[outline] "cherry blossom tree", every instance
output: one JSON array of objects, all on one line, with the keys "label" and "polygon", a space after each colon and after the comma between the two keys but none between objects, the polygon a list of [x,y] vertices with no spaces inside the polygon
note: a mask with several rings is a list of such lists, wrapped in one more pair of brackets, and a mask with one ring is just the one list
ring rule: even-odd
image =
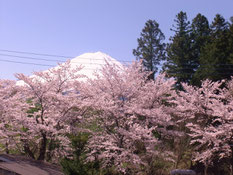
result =
[{"label": "cherry blossom tree", "polygon": [[15,99],[17,99],[15,95],[17,92],[17,90],[14,85],[15,85],[15,81],[5,80],[0,80],[0,125],[1,129],[0,131],[1,139],[1,143],[5,146],[2,146],[3,150],[7,153],[9,153],[9,151],[11,144],[10,145],[11,140],[7,139],[9,135],[13,135],[15,134],[12,129],[11,131],[10,124],[10,122],[12,119],[15,113],[12,102],[17,100]]},{"label": "cherry blossom tree", "polygon": [[75,122],[79,122],[84,111],[81,108],[80,98],[78,98],[79,84],[78,79],[82,76],[77,73],[82,67],[72,68],[70,62],[67,62],[47,71],[41,72],[36,72],[31,76],[26,76],[23,74],[17,74],[16,77],[21,81],[17,84],[10,84],[5,87],[6,82],[1,82],[1,87],[3,87],[0,92],[2,104],[4,105],[4,114],[1,114],[1,138],[5,139],[7,143],[22,153],[26,154],[35,159],[51,161],[51,159],[55,159],[61,155],[65,155],[69,154],[69,140],[66,133],[70,133],[75,126]]},{"label": "cherry blossom tree", "polygon": [[231,168],[231,173],[232,175],[233,161],[233,104],[233,94],[232,92],[233,86],[232,80],[229,82],[227,88],[220,88],[223,82],[212,82],[208,80],[204,80],[200,89],[183,83],[184,91],[179,92],[174,102],[177,104],[175,111],[178,116],[180,116],[180,121],[185,121],[187,126],[190,130],[189,134],[192,138],[191,144],[195,145],[194,161],[198,161],[204,163],[206,167],[205,174],[207,174],[207,167],[211,165],[216,160],[220,161],[223,160],[228,162]]},{"label": "cherry blossom tree", "polygon": [[[160,131],[171,123],[169,112],[170,108],[163,103],[170,100],[171,96],[167,95],[174,93],[171,88],[175,81],[165,79],[163,75],[156,78],[156,80],[148,80],[148,76],[149,74],[143,71],[140,63],[136,62],[128,67],[122,68],[108,64],[102,69],[101,74],[97,75],[97,80],[88,80],[86,91],[86,99],[84,103],[95,111],[91,119],[96,122],[98,127],[89,140],[88,149],[89,150],[88,157],[88,161],[100,160],[104,167],[113,167],[125,174],[135,174],[139,172],[144,168],[144,171],[150,174],[149,170],[147,169],[153,161],[152,157],[159,154],[162,155],[155,147],[161,145],[159,140],[155,136],[155,131]],[[169,160],[169,153],[163,152],[164,156]]]},{"label": "cherry blossom tree", "polygon": [[[205,171],[207,175],[207,168],[212,165],[214,161],[225,161],[229,167],[229,171],[233,175],[233,80],[226,82],[223,89],[222,82],[212,82],[208,80],[203,81],[200,88],[183,84],[184,91],[176,91],[171,88],[176,82],[172,79],[167,79],[164,75],[160,75],[154,80],[148,79],[149,73],[143,71],[141,63],[136,62],[129,66],[121,67],[107,62],[95,79],[86,79],[80,83],[82,75],[78,73],[81,67],[73,68],[69,61],[47,71],[35,72],[31,77],[23,74],[17,74],[18,82],[6,80],[0,80],[0,137],[1,143],[7,153],[13,149],[29,156],[34,159],[52,161],[62,156],[68,156],[72,152],[67,134],[83,131],[80,124],[86,127],[92,125],[89,129],[90,135],[87,146],[87,161],[99,160],[104,168],[112,168],[124,174],[139,174],[143,171],[147,174],[154,174],[153,163],[156,157],[161,157],[168,161],[173,161],[174,155],[164,148],[164,142],[171,138],[181,139],[188,134],[191,138],[190,144],[194,147],[193,159],[197,162],[202,162],[206,167]],[[186,134],[178,130],[178,128],[185,127]]]}]

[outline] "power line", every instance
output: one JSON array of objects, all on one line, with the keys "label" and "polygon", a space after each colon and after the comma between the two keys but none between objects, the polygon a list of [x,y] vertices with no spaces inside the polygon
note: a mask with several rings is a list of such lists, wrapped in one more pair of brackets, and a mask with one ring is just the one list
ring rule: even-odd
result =
[{"label": "power line", "polygon": [[60,62],[60,61],[63,62],[65,61],[63,60],[64,61],[60,60],[51,60],[40,58],[31,57],[21,56],[16,55],[2,54],[0,52],[0,56],[4,56],[11,57],[20,58],[34,60],[39,60],[53,62],[55,61]]},{"label": "power line", "polygon": [[[12,50],[0,49],[0,51],[4,52],[13,53],[23,54],[34,55],[40,56],[53,57],[57,57],[64,58],[68,59],[75,58],[75,56],[71,56],[59,55],[54,54],[40,53],[31,52],[19,51]],[[117,61],[125,63],[129,63],[132,61],[117,60]],[[92,60],[103,60],[101,59],[97,59],[93,58]],[[80,57],[78,58],[86,59],[86,58],[78,56]],[[60,61],[64,62],[64,60],[57,60]],[[47,58],[46,60],[48,60]]]},{"label": "power line", "polygon": [[31,65],[44,66],[48,67],[52,66],[56,66],[54,65],[42,64],[36,63],[22,62],[18,61],[14,61],[2,59],[0,59],[1,62],[6,62],[15,63],[24,64]]},{"label": "power line", "polygon": [[[57,61],[55,62],[61,62],[59,63],[64,62],[66,61],[62,60],[53,60],[42,58],[31,57],[23,56],[16,55],[6,54],[1,54],[0,52],[0,56],[4,56],[9,57],[19,58],[33,60],[37,60],[44,61],[53,62]],[[106,64],[94,63],[82,62],[82,63],[74,61],[73,62],[73,63],[86,64],[93,64],[100,65],[104,65]],[[80,58],[86,60],[88,59],[82,58]],[[90,59],[93,60],[98,60],[96,59]],[[97,59],[100,60],[102,59]]]},{"label": "power line", "polygon": [[[61,60],[51,60],[40,58],[28,57],[15,55],[3,54],[0,53],[0,56],[4,56],[11,57],[27,59],[34,60],[39,60],[52,62],[54,61],[61,62],[65,62]],[[19,61],[15,61],[3,59],[0,59],[0,61],[5,62],[17,63],[31,65],[48,66],[46,67],[51,66],[57,66],[55,65],[45,64],[37,63],[23,62]],[[91,65],[93,64],[98,65],[106,65],[104,64],[96,63],[92,63],[82,62],[84,63],[76,62],[75,61],[72,63],[79,63],[81,65],[86,65],[84,64]],[[177,71],[187,70],[192,70],[192,68],[179,68],[181,69],[177,69]],[[229,66],[227,65],[233,66],[230,64],[217,64],[223,66]],[[233,68],[231,67],[226,67],[223,69],[233,70]],[[204,69],[209,67],[200,67],[197,69]],[[181,74],[194,74],[192,73],[184,72]],[[217,70],[221,70],[221,68],[217,68]],[[174,72],[170,72],[170,74],[174,74]],[[175,72],[177,73],[179,72]]]},{"label": "power line", "polygon": [[[57,57],[64,58],[68,59],[75,58],[75,56],[69,56],[53,54],[41,53],[30,52],[22,51],[9,50],[5,49],[0,49],[0,51],[4,52],[13,53],[23,54],[34,55],[42,56],[53,57]],[[59,62],[63,62],[66,60],[52,60],[41,58],[36,58],[24,56],[12,55],[4,54],[0,54],[0,55],[5,56],[15,57],[29,59],[29,58],[31,59],[47,61],[51,61],[51,62],[55,61]],[[131,63],[131,61],[117,60],[119,62]],[[219,65],[227,65],[225,66],[229,65],[232,66],[233,64],[216,64]],[[207,65],[211,66],[214,64],[201,64],[203,65]],[[92,58],[92,60],[101,60],[103,59],[98,59]],[[86,59],[85,57],[81,57],[79,56],[80,59]],[[187,63],[188,64],[184,63],[180,64],[183,65],[190,65]]]},{"label": "power line", "polygon": [[[170,66],[170,67],[178,66],[179,65],[179,66],[184,66],[184,67],[188,65],[188,66],[192,66],[194,67],[197,66],[197,65],[192,65],[187,63],[182,63],[182,64],[167,64],[165,63],[166,66],[169,67]],[[202,65],[213,66],[213,65],[231,65],[232,67],[233,63],[232,64],[230,63],[230,64],[211,64],[211,63],[208,63],[208,64],[200,64],[200,67],[202,67]],[[199,66],[199,65],[198,65]]]},{"label": "power line", "polygon": [[[53,62],[65,62],[65,60],[52,59],[54,60],[48,59],[35,57],[21,56],[17,55],[5,54],[0,53],[0,56],[3,56],[12,57],[25,59],[36,60],[44,61]],[[214,64],[202,64],[201,66],[196,69],[201,69],[210,68],[206,66],[211,66]],[[106,64],[94,63],[82,62],[82,63],[74,61],[73,62],[73,63],[86,64],[91,64],[104,65]],[[215,65],[222,66],[233,66],[233,64],[217,64]],[[179,68],[179,70],[190,70],[194,68],[189,67],[185,67],[187,68]],[[80,57],[79,55],[79,59],[87,60],[88,59],[84,57]],[[103,59],[99,59],[91,58],[91,60],[101,60]],[[233,69],[231,68],[224,68],[227,69]],[[131,62],[129,61],[123,61],[126,62]],[[1,48],[0,50],[1,52]],[[184,63],[183,65],[185,65]]]},{"label": "power line", "polygon": [[[208,73],[204,75],[233,75],[232,72],[224,72],[226,73],[220,72],[215,72],[211,73]],[[177,72],[176,73],[172,72],[168,72],[167,74],[172,76],[177,75],[192,75],[196,73],[190,73],[186,72],[182,73],[184,72],[181,73]]]},{"label": "power line", "polygon": [[[4,62],[15,63],[19,64],[32,65],[40,66],[53,67],[57,65],[42,64],[34,63],[26,62],[14,61],[2,59],[0,59],[0,62]],[[102,68],[96,68],[98,69],[84,67],[84,68],[80,70],[97,70]]]},{"label": "power line", "polygon": [[[74,56],[68,56],[52,54],[48,54],[31,52],[18,51],[12,50],[0,49],[0,52],[16,53],[20,54],[24,54],[42,56],[53,57],[68,58],[72,58]],[[18,58],[34,60],[46,61],[51,62],[65,62],[65,60],[55,59],[51,60],[51,59],[42,58],[25,56],[16,55],[8,54],[4,54],[0,53],[0,56],[4,56]],[[27,64],[38,65],[51,66],[55,66],[53,65],[44,64],[32,63],[17,61],[12,61],[4,59],[2,61],[16,63]],[[204,69],[208,67],[206,66],[213,66],[213,64],[202,64],[201,67],[196,68],[199,69]],[[81,63],[80,62],[72,61],[73,63],[86,64],[90,64],[103,65],[105,64],[95,63],[89,63],[85,62]],[[215,64],[216,67],[216,65],[220,66],[233,66],[233,64]],[[194,69],[189,67],[187,68],[181,68],[178,70],[189,70]],[[118,62],[130,63],[132,61],[119,61],[118,59]],[[81,59],[87,60],[87,58],[78,56],[80,57],[78,58]],[[101,60],[103,59],[99,59],[91,58],[91,60]],[[227,68],[225,67],[225,69],[232,69],[231,67]],[[186,65],[184,62],[182,65]]]},{"label": "power line", "polygon": [[[178,71],[176,72],[180,71],[184,71],[187,70],[185,71],[193,70],[194,73],[195,72],[198,70],[210,69],[208,68],[210,67],[205,66],[207,67],[201,67],[197,69],[194,70],[195,69],[189,68],[183,68],[172,70],[173,71]],[[227,69],[232,70],[233,69],[233,65],[232,64],[230,68],[229,65],[225,65],[229,67],[222,66],[220,67],[215,67],[211,70],[229,70]]]},{"label": "power line", "polygon": [[[32,65],[40,66],[53,67],[57,65],[54,65],[44,64],[34,63],[26,62],[14,61],[10,60],[0,59],[0,62],[4,62],[15,63],[19,64]],[[221,74],[228,75],[232,75],[232,73],[228,72],[224,73],[218,73],[216,74],[223,75]],[[172,72],[168,73],[168,74],[172,76],[178,74],[179,74],[179,72],[175,73]],[[96,70],[98,69],[86,68],[84,66],[84,70]],[[190,73],[184,72],[185,73],[181,73],[186,75],[188,74],[192,74],[194,73]],[[209,74],[212,75],[216,73],[214,73]]]},{"label": "power line", "polygon": [[30,52],[18,51],[12,50],[0,49],[0,51],[14,53],[26,54],[35,55],[43,56],[54,57],[67,58],[65,59],[70,58],[74,58],[71,56],[57,55],[50,54],[38,53]]}]

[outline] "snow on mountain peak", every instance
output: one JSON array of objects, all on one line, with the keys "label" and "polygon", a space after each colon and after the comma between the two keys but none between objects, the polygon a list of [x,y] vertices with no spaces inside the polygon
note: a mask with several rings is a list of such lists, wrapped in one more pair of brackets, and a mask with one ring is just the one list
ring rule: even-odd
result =
[{"label": "snow on mountain peak", "polygon": [[80,64],[91,64],[96,63],[101,64],[99,63],[105,64],[106,62],[106,61],[111,63],[112,62],[116,64],[119,64],[119,62],[108,55],[104,53],[99,51],[100,52],[89,53],[85,53],[72,59],[71,60],[72,63],[76,63],[76,62]]},{"label": "snow on mountain peak", "polygon": [[[120,62],[106,54],[102,52],[98,51],[99,52],[89,53],[85,53],[70,60],[71,66],[71,68],[75,68],[78,66],[82,66],[83,68],[78,72],[77,72],[78,74],[86,76],[88,78],[94,79],[95,77],[94,73],[99,71],[106,63],[107,62],[110,64],[114,64],[120,68],[123,68],[123,66]],[[23,83],[21,80],[16,82],[17,85],[24,85],[24,81]],[[49,69],[55,69],[59,68],[59,64],[58,66]],[[36,77],[35,75],[31,75],[30,77]],[[87,78],[82,78],[80,79],[84,80]],[[39,77],[38,77],[39,79],[41,78]],[[44,70],[47,71],[49,70]]]},{"label": "snow on mountain peak", "polygon": [[88,77],[89,78],[95,78],[94,73],[95,72],[101,69],[106,63],[107,62],[110,64],[114,64],[121,68],[124,66],[120,63],[120,62],[106,54],[99,51],[100,52],[89,53],[85,53],[72,59],[71,60],[71,65],[75,67],[76,66],[83,66],[83,70],[82,68],[79,72],[79,74],[82,74]]}]

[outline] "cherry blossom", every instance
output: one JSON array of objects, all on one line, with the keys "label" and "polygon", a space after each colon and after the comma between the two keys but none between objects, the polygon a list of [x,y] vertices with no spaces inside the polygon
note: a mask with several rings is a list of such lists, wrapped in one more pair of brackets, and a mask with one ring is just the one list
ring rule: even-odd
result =
[{"label": "cherry blossom", "polygon": [[[87,96],[85,102],[89,106],[96,111],[92,117],[93,121],[97,122],[98,132],[93,133],[88,145],[89,151],[88,158],[90,162],[97,159],[103,162],[103,167],[114,167],[126,174],[131,173],[132,170],[136,172],[140,170],[141,167],[148,167],[149,161],[146,160],[152,156],[160,154],[155,148],[156,145],[159,145],[160,141],[154,136],[153,132],[158,129],[159,125],[165,126],[169,124],[170,121],[169,108],[162,104],[165,100],[170,100],[168,94],[174,93],[171,88],[175,81],[165,79],[164,75],[157,77],[155,81],[148,80],[148,73],[142,71],[141,63],[136,62],[135,63],[123,69],[113,65],[107,64],[103,69],[97,80],[89,80],[86,94]],[[165,151],[163,155],[167,155]]]},{"label": "cherry blossom", "polygon": [[[22,153],[26,154],[35,159],[42,160],[48,160],[55,159],[60,156],[69,154],[69,140],[66,136],[80,119],[82,115],[81,104],[78,95],[79,84],[78,79],[82,76],[77,73],[82,68],[78,67],[75,69],[71,68],[69,60],[68,62],[61,64],[57,67],[44,72],[36,72],[31,76],[27,76],[23,74],[17,74],[16,77],[21,81],[20,85],[16,83],[4,82],[0,83],[3,90],[0,95],[4,106],[3,115],[1,115],[1,130],[2,138],[5,138],[7,144]],[[6,96],[3,92],[7,92]]]},{"label": "cherry blossom", "polygon": [[228,160],[232,170],[233,166],[232,159],[233,161],[233,111],[232,80],[228,83],[226,88],[222,88],[221,84],[225,81],[219,82],[212,82],[208,80],[204,80],[200,88],[189,86],[187,84],[183,84],[185,90],[178,94],[174,101],[177,105],[176,114],[180,116],[181,121],[185,121],[187,126],[190,130],[190,134],[189,134],[192,138],[191,144],[195,145],[194,161],[199,161],[204,163],[207,167],[213,163],[213,160],[219,160],[223,159]]}]

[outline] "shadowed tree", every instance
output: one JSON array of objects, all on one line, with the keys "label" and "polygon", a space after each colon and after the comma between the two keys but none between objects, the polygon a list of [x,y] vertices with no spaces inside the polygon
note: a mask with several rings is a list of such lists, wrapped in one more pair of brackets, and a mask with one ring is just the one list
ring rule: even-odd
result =
[{"label": "shadowed tree", "polygon": [[176,15],[175,24],[174,29],[170,29],[175,32],[174,36],[170,38],[171,42],[171,43],[168,44],[167,49],[167,53],[166,62],[163,67],[169,77],[173,77],[176,79],[177,83],[177,88],[182,90],[181,86],[181,82],[184,82],[189,83],[195,70],[196,65],[196,61],[193,56],[192,51],[192,42],[190,34],[191,29],[190,28],[190,23],[187,19],[187,17],[186,13],[181,11],[180,13]]},{"label": "shadowed tree", "polygon": [[158,70],[158,66],[162,60],[164,60],[165,53],[164,55],[165,43],[164,45],[163,41],[165,38],[164,34],[162,32],[159,28],[159,24],[154,20],[148,20],[145,25],[141,33],[141,37],[136,41],[138,41],[138,45],[137,49],[133,49],[133,53],[135,57],[136,55],[137,60],[142,60],[143,66],[144,66],[144,70],[149,71],[153,72],[152,73],[150,77],[152,79],[154,79],[154,75]]},{"label": "shadowed tree", "polygon": [[[193,43],[192,45],[193,57],[195,61],[195,66],[194,70],[197,70],[200,66],[200,62],[199,60],[203,49],[208,42],[209,41],[210,33],[210,29],[208,19],[204,16],[200,14],[199,14],[192,20],[191,29],[191,35]],[[191,80],[190,84],[198,86],[200,86],[201,82],[201,80],[198,74],[195,73]]]},{"label": "shadowed tree", "polygon": [[221,15],[217,14],[213,21],[211,25],[211,31],[210,42],[207,43],[204,48],[200,57],[200,66],[196,74],[197,75],[198,75],[201,80],[205,79],[209,79],[214,81],[218,81],[224,79],[230,79],[230,78],[233,74],[232,54],[232,31],[230,30],[229,23],[225,21],[225,20]]}]

